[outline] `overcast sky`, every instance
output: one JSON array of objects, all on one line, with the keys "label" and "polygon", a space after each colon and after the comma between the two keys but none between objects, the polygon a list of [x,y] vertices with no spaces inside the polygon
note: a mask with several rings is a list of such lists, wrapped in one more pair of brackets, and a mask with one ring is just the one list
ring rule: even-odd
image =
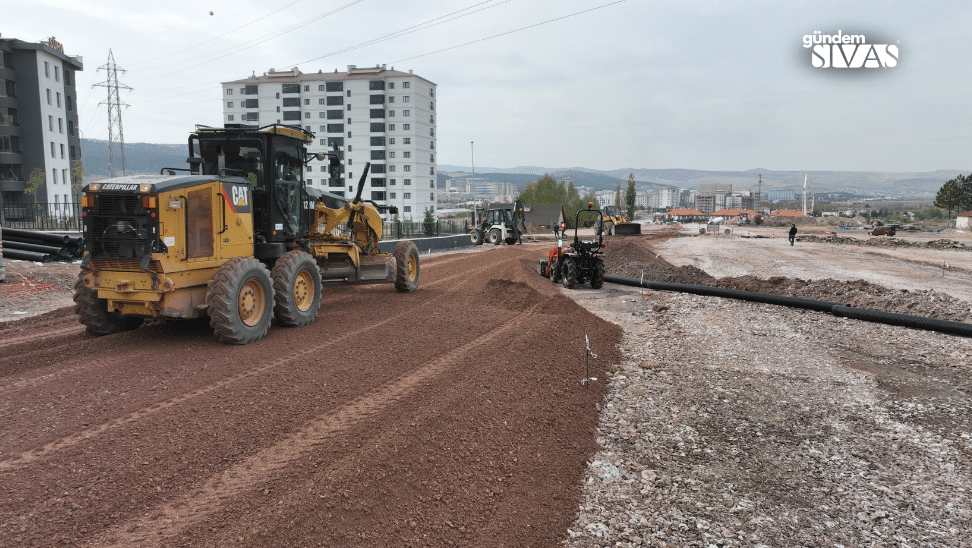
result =
[{"label": "overcast sky", "polygon": [[[295,65],[305,73],[379,64],[415,73],[437,83],[438,163],[469,166],[473,140],[476,165],[503,168],[520,166],[618,168],[925,171],[970,168],[972,157],[972,1],[929,1],[700,2],[639,0],[439,0],[408,2],[388,0],[173,0],[149,3],[109,0],[0,0],[2,37],[38,42],[54,35],[68,54],[83,56],[84,70],[77,78],[81,130],[86,138],[108,139],[107,90],[92,85],[106,80],[105,66],[110,49],[131,92],[122,91],[125,142],[183,143],[195,124],[221,125],[220,83]],[[898,48],[897,67],[858,70],[812,68],[811,50],[802,47],[803,37],[818,31],[831,36],[839,31],[865,35],[870,44],[892,44]]]}]

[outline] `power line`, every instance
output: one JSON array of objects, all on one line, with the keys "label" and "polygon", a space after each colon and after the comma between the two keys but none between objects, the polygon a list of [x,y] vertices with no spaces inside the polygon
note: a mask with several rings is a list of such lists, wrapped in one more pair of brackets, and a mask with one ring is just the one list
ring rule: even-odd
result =
[{"label": "power line", "polygon": [[230,35],[240,31],[240,30],[278,13],[287,9],[304,0],[297,0],[275,11],[269,13],[257,19],[233,29],[233,30],[191,46],[156,58],[131,64],[135,66],[156,61],[162,59],[199,47],[208,43]]},{"label": "power line", "polygon": [[107,103],[109,119],[109,168],[110,178],[115,176],[114,146],[117,132],[117,139],[119,143],[122,174],[127,174],[124,146],[123,128],[121,114],[121,105],[129,106],[120,101],[119,94],[119,89],[133,89],[126,85],[119,84],[117,74],[119,70],[124,73],[123,69],[119,69],[114,60],[112,51],[110,50],[107,64],[97,70],[105,69],[107,73],[107,81],[94,85],[108,88],[108,100],[102,104]]},{"label": "power line", "polygon": [[141,82],[149,81],[167,77],[182,72],[192,69],[229,56],[251,48],[318,21],[324,18],[344,10],[356,4],[363,2],[365,0],[355,0],[350,3],[313,18],[305,22],[271,34],[258,39],[246,45],[227,49],[213,54],[216,55],[227,51],[231,51],[231,53],[212,58],[201,63],[142,80]]},{"label": "power line", "polygon": [[439,20],[474,8],[483,4],[488,4],[494,0],[488,0],[462,9],[398,31],[340,50],[323,55],[303,62],[289,65],[297,66],[315,61],[331,56],[355,50],[364,47],[409,34],[461,18],[470,15],[510,2],[511,0],[504,0],[497,4],[490,6],[443,21]]},{"label": "power line", "polygon": [[600,9],[606,7],[624,2],[627,0],[617,0],[617,1],[574,13],[516,29],[491,36],[442,49],[396,61],[392,63],[399,63],[458,48],[514,33],[543,25]]}]

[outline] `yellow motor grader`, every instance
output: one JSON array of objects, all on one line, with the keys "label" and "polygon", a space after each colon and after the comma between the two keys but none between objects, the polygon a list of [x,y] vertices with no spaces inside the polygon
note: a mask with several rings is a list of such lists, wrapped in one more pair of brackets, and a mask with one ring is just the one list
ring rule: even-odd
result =
[{"label": "yellow motor grader", "polygon": [[125,176],[87,185],[83,190],[82,209],[85,252],[75,290],[75,310],[90,333],[104,335],[138,327],[147,318],[196,318],[207,314],[218,338],[228,344],[247,344],[266,336],[273,318],[284,326],[304,326],[317,319],[323,283],[393,283],[399,292],[413,292],[419,284],[419,255],[412,241],[399,241],[391,254],[378,251],[382,223],[381,212],[397,213],[396,209],[360,199],[371,164],[366,165],[353,200],[307,187],[302,177],[309,159],[328,160],[332,180],[339,180],[344,188],[340,150],[308,156],[304,145],[314,139],[313,134],[298,127],[275,124],[267,126],[228,125],[223,128],[199,127],[189,138],[188,168],[163,168],[158,175]]}]

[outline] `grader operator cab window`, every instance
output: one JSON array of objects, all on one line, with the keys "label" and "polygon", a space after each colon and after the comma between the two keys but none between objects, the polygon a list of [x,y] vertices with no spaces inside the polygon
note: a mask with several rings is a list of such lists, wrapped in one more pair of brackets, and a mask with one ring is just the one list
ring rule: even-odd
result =
[{"label": "grader operator cab window", "polygon": [[257,140],[227,140],[223,141],[205,140],[200,143],[200,154],[203,160],[202,174],[209,175],[217,175],[225,168],[225,175],[245,177],[249,179],[253,187],[259,189],[265,188],[266,183],[263,171],[262,143]]},{"label": "grader operator cab window", "polygon": [[275,151],[275,202],[287,226],[285,231],[292,234],[299,234],[299,221],[301,201],[301,193],[303,169],[303,164],[300,151],[295,147],[278,147]]}]

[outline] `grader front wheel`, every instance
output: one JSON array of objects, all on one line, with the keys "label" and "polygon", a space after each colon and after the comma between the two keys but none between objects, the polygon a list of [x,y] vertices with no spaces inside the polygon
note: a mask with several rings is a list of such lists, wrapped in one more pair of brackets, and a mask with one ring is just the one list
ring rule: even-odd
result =
[{"label": "grader front wheel", "polygon": [[207,293],[207,311],[210,318],[210,324],[220,341],[230,344],[247,344],[265,337],[270,327],[273,308],[273,290],[270,273],[265,266],[253,257],[236,257],[225,262],[217,271]]},{"label": "grader front wheel", "polygon": [[276,262],[271,274],[274,293],[274,313],[279,323],[286,326],[302,326],[312,323],[316,318],[320,306],[322,286],[320,270],[314,258],[308,253],[301,251],[291,251],[280,257]]},{"label": "grader front wheel", "polygon": [[396,272],[395,287],[400,292],[413,292],[418,286],[420,273],[419,256],[417,248],[413,242],[409,241],[400,241],[396,246],[393,255],[396,261]]}]

